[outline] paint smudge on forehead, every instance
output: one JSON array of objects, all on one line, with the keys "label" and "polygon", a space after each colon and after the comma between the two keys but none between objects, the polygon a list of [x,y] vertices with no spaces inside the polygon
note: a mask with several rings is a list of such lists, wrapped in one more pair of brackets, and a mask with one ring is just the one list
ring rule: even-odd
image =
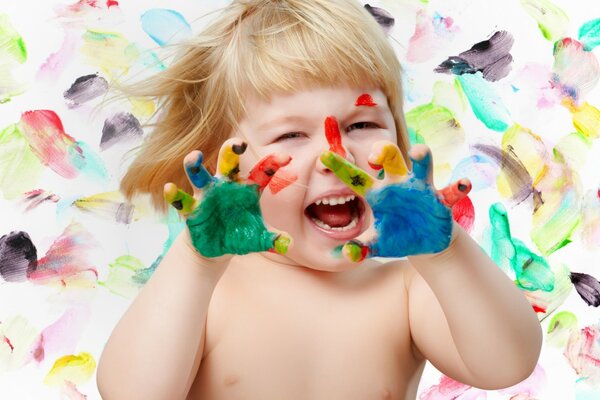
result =
[{"label": "paint smudge on forehead", "polygon": [[391,30],[395,24],[395,20],[393,16],[389,12],[382,8],[370,6],[369,4],[365,4],[364,7],[375,19],[382,28],[386,34],[389,34]]},{"label": "paint smudge on forehead", "polygon": [[174,10],[168,9],[150,9],[142,14],[140,18],[143,30],[160,46],[176,43],[188,38],[193,34],[190,26],[182,14]]},{"label": "paint smudge on forehead", "polygon": [[507,76],[510,72],[513,59],[510,53],[514,40],[511,34],[506,31],[499,31],[494,33],[490,39],[477,43],[470,49],[461,53],[457,56],[452,56],[438,66],[433,71],[443,73],[452,73],[456,75],[469,74],[473,74],[477,72],[481,72],[483,78],[489,81],[497,81]]},{"label": "paint smudge on forehead", "polygon": [[542,34],[546,39],[552,42],[562,37],[567,30],[569,25],[569,18],[563,10],[548,0],[521,0],[521,4],[529,15],[535,19]]},{"label": "paint smudge on forehead", "polygon": [[108,82],[104,78],[95,74],[78,77],[68,90],[66,90],[63,94],[69,108],[74,108],[83,104],[93,99],[105,94],[108,90]]},{"label": "paint smudge on forehead", "polygon": [[342,157],[346,158],[346,152],[342,144],[342,139],[337,119],[332,116],[328,116],[325,120],[325,135],[327,140],[330,147],[330,151],[340,155]]},{"label": "paint smudge on forehead", "polygon": [[580,28],[578,33],[578,37],[579,41],[583,43],[585,51],[592,51],[596,46],[600,45],[600,18],[585,22]]},{"label": "paint smudge on forehead", "polygon": [[22,282],[27,280],[28,275],[32,273],[37,267],[37,250],[30,237],[26,232],[19,231],[15,231],[0,237],[0,275],[5,282]]},{"label": "paint smudge on forehead", "polygon": [[355,106],[364,106],[373,107],[377,106],[370,94],[361,94],[357,99],[355,103]]},{"label": "paint smudge on forehead", "polygon": [[554,46],[554,62],[552,70],[553,74],[551,78],[553,87],[558,90],[563,98],[570,98],[577,103],[584,98],[595,88],[600,78],[600,65],[594,53],[585,50],[582,43],[572,38],[565,38],[556,42]]},{"label": "paint smudge on forehead", "polygon": [[118,143],[136,141],[140,141],[143,135],[143,130],[140,123],[136,117],[130,113],[120,112],[105,120],[102,130],[102,135],[100,143],[100,148],[104,151]]}]

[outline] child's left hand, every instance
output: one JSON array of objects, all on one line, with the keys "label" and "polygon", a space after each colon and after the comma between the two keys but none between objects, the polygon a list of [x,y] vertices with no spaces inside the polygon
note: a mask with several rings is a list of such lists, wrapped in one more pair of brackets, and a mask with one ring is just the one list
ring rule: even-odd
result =
[{"label": "child's left hand", "polygon": [[373,144],[368,161],[373,169],[384,169],[384,180],[377,180],[354,164],[332,151],[321,153],[320,160],[356,193],[365,197],[373,212],[376,236],[366,239],[365,243],[357,239],[347,242],[343,247],[343,254],[352,261],[359,262],[368,257],[401,257],[420,254],[437,253],[447,248],[451,242],[453,225],[451,207],[468,194],[472,186],[468,179],[461,179],[441,190],[436,190],[433,185],[431,152],[426,145],[414,145],[409,152],[413,167],[412,171],[408,172],[405,162],[398,147],[390,141],[380,141]]}]

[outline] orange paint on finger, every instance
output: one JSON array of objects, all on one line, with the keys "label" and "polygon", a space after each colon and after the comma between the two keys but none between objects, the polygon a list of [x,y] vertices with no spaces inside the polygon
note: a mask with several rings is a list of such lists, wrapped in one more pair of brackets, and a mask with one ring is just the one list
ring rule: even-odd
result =
[{"label": "orange paint on finger", "polygon": [[286,156],[274,155],[272,154],[260,160],[256,166],[251,170],[248,179],[249,183],[259,184],[259,191],[262,191],[270,182],[280,168],[288,164],[291,160],[291,156]]},{"label": "orange paint on finger", "polygon": [[295,182],[299,177],[289,172],[284,171],[280,169],[272,178],[268,185],[269,188],[272,194],[276,194],[288,186]]},{"label": "orange paint on finger", "polygon": [[448,207],[452,207],[458,202],[467,196],[470,191],[472,187],[471,183],[469,182],[465,184],[460,181],[452,185],[446,187],[438,191],[438,193],[441,197],[441,202]]},{"label": "orange paint on finger", "polygon": [[355,105],[358,106],[364,106],[373,107],[378,105],[374,102],[372,98],[369,94],[361,94],[357,99]]},{"label": "orange paint on finger", "polygon": [[346,153],[344,148],[343,148],[341,135],[338,124],[336,118],[332,116],[328,116],[325,121],[325,134],[330,147],[330,151],[340,155],[342,157],[346,158]]}]

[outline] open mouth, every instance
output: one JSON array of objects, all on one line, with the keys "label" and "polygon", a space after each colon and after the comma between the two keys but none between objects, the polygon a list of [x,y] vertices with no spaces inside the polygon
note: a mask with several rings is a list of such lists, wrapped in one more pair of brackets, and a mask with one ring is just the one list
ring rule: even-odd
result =
[{"label": "open mouth", "polygon": [[362,199],[353,194],[342,196],[328,196],[318,200],[307,207],[304,212],[307,218],[321,231],[332,237],[342,239],[355,237],[360,233],[364,219],[365,207]]}]

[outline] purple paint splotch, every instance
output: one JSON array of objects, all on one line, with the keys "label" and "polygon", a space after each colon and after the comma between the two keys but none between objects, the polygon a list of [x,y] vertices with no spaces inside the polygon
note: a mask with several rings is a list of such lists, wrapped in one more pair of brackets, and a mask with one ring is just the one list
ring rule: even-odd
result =
[{"label": "purple paint splotch", "polygon": [[27,280],[28,275],[35,271],[37,267],[37,250],[30,237],[26,232],[19,231],[15,231],[0,237],[0,275],[6,282],[22,282]]},{"label": "purple paint splotch", "polygon": [[382,8],[378,7],[374,7],[368,4],[365,4],[365,8],[375,19],[382,28],[386,34],[389,34],[391,30],[395,24],[395,20],[393,16],[389,12]]},{"label": "purple paint splotch", "polygon": [[438,66],[433,71],[443,73],[451,73],[456,75],[469,74],[473,74],[480,71],[483,75],[483,78],[489,81],[497,81],[507,76],[510,72],[513,59],[510,53],[514,40],[511,34],[506,31],[498,31],[493,34],[490,39],[477,43],[470,49],[461,53],[457,56],[452,56]]},{"label": "purple paint splotch", "polygon": [[594,277],[584,273],[571,272],[570,276],[571,280],[577,291],[583,300],[590,306],[596,307],[600,306],[600,282]]},{"label": "purple paint splotch", "polygon": [[87,102],[104,94],[108,91],[108,83],[105,78],[101,77],[96,74],[94,74],[78,77],[68,90],[66,90],[63,94],[69,108],[75,108]]},{"label": "purple paint splotch", "polygon": [[111,147],[116,143],[133,139],[134,140],[141,138],[143,134],[143,130],[140,123],[134,115],[122,112],[124,113],[118,113],[104,121],[104,123],[100,145],[101,150],[105,150]]}]

